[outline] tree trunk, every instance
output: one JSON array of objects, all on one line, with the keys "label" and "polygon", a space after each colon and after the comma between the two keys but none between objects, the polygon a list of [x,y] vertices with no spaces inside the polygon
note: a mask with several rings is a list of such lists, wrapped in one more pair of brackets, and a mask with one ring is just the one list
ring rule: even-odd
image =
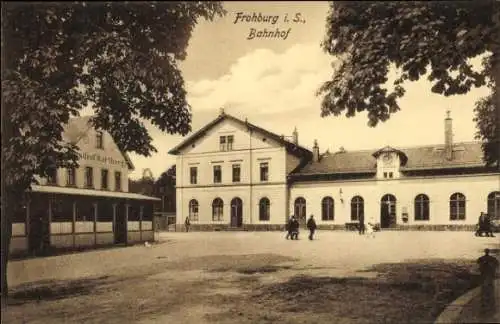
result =
[{"label": "tree trunk", "polygon": [[10,247],[10,243],[12,234],[12,216],[13,212],[9,201],[10,195],[3,190],[1,198],[2,213],[1,218],[1,229],[2,233],[1,242],[1,275],[2,279],[1,286],[2,304],[5,302],[8,294],[7,267]]}]

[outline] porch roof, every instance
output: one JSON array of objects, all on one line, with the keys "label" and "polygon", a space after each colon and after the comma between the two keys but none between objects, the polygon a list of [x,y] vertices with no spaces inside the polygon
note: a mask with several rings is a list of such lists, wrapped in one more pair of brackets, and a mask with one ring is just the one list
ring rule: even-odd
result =
[{"label": "porch roof", "polygon": [[76,195],[91,196],[109,198],[118,198],[129,199],[144,200],[161,201],[161,199],[154,197],[147,196],[135,193],[106,191],[91,189],[87,189],[68,187],[52,186],[42,185],[44,186],[36,185],[32,185],[32,192],[44,193],[61,194]]}]

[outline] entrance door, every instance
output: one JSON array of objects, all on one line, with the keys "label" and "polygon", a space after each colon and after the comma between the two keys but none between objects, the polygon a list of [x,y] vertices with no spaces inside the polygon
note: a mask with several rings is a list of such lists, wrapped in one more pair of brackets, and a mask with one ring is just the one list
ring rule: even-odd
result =
[{"label": "entrance door", "polygon": [[396,223],[396,197],[390,194],[387,194],[382,197],[381,202],[381,228],[390,228],[395,227]]},{"label": "entrance door", "polygon": [[295,200],[295,214],[294,214],[297,219],[301,227],[305,226],[306,222],[306,201],[304,198],[300,197]]},{"label": "entrance door", "polygon": [[231,222],[230,226],[233,227],[241,227],[243,223],[242,218],[242,200],[239,198],[234,198],[231,202]]},{"label": "entrance door", "polygon": [[114,229],[115,244],[127,243],[127,218],[126,209],[128,206],[123,203],[117,203],[115,208]]}]

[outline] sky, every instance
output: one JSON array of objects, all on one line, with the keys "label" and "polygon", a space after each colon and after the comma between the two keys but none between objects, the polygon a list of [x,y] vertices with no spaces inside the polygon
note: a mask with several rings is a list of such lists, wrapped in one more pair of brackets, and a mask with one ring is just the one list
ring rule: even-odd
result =
[{"label": "sky", "polygon": [[[430,83],[425,80],[406,84],[406,94],[399,102],[401,110],[391,116],[389,120],[372,128],[367,125],[368,119],[365,113],[359,113],[354,117],[336,116],[320,117],[320,98],[315,93],[322,83],[331,79],[333,71],[331,64],[335,62],[335,58],[324,53],[320,47],[325,34],[326,18],[329,9],[327,2],[223,2],[228,15],[211,22],[200,20],[193,33],[187,51],[187,59],[179,63],[186,83],[188,101],[192,108],[192,127],[193,133],[217,117],[222,106],[227,113],[278,134],[291,135],[295,126],[298,130],[299,144],[312,149],[314,139],[318,141],[321,153],[327,150],[334,152],[343,147],[347,150],[370,149],[376,150],[387,145],[402,148],[409,146],[440,144],[444,142],[444,119],[449,109],[453,118],[454,142],[473,141],[476,130],[473,120],[474,102],[490,93],[486,88],[475,89],[465,95],[446,97],[432,93]],[[129,176],[133,179],[141,177],[145,168],[151,169],[153,176],[157,177],[175,163],[175,157],[167,152],[189,136],[163,134],[152,126],[150,132],[158,152],[149,158],[130,154],[136,170]],[[252,28],[256,32],[264,30],[271,31],[278,29],[284,37],[272,39],[251,37]],[[248,22],[239,18],[254,14],[262,17],[279,16],[278,22]],[[298,22],[291,21],[300,13]],[[283,22],[286,14],[289,22]]]}]

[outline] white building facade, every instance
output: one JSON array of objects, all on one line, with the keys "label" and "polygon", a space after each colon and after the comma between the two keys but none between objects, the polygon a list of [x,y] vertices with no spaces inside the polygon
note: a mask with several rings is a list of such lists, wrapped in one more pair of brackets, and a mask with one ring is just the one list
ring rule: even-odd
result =
[{"label": "white building facade", "polygon": [[177,156],[177,224],[180,229],[189,216],[192,229],[207,230],[234,228],[254,230],[281,229],[290,215],[296,215],[303,225],[310,214],[314,215],[319,228],[342,229],[361,220],[380,225],[382,229],[473,229],[481,212],[487,212],[495,218],[500,218],[500,173],[497,169],[484,167],[480,143],[452,143],[452,118],[445,118],[445,143],[440,145],[404,148],[387,147],[376,150],[327,152],[320,155],[318,145],[315,141],[312,151],[298,145],[298,135],[295,130],[292,141],[222,112],[219,117],[169,152]]},{"label": "white building facade", "polygon": [[153,204],[160,199],[128,192],[128,174],[134,167],[128,156],[119,149],[111,135],[106,132],[96,131],[89,122],[90,117],[72,118],[64,127],[63,140],[78,145],[80,156],[79,167],[74,169],[55,169],[49,178],[38,178],[39,185],[32,185],[32,190],[25,195],[24,208],[14,216],[12,228],[11,252],[16,253],[31,252],[36,253],[41,250],[64,248],[69,249],[115,244],[128,244],[137,242],[154,240],[153,223]]}]

